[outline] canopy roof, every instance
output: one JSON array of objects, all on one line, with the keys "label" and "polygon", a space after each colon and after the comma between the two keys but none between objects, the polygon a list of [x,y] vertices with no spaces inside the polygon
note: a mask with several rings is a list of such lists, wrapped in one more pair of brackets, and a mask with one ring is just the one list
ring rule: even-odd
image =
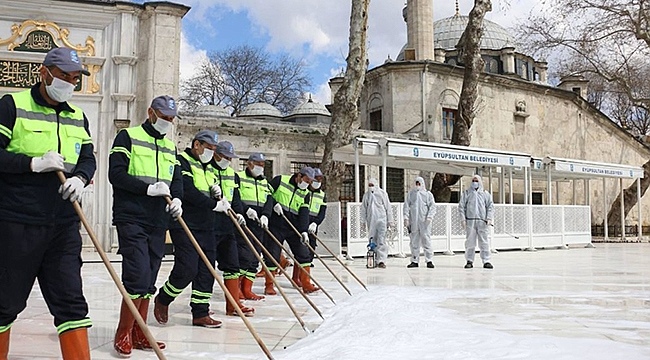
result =
[{"label": "canopy roof", "polygon": [[643,167],[553,157],[547,156],[543,158],[535,157],[524,153],[505,151],[393,138],[384,138],[376,139],[357,137],[352,144],[335,149],[333,155],[334,160],[351,163],[355,163],[355,147],[358,148],[359,164],[383,166],[384,162],[382,149],[386,149],[386,166],[394,168],[413,169],[459,175],[473,175],[476,168],[483,167],[512,168],[514,177],[523,177],[525,168],[532,169],[533,178],[540,179],[546,179],[546,165],[551,169],[551,177],[557,181],[562,180],[600,178],[604,177],[636,179],[645,177]]},{"label": "canopy roof", "polygon": [[603,178],[603,177],[614,178],[636,179],[644,177],[644,171],[643,167],[580,160],[559,158],[549,156],[542,158],[532,158],[533,177],[545,177],[547,166],[551,172],[551,176],[554,180],[561,179],[565,180],[578,179]]},{"label": "canopy roof", "polygon": [[460,175],[472,175],[477,167],[486,166],[512,167],[521,168],[531,166],[531,156],[527,154],[436,143],[390,138],[375,139],[363,138],[355,138],[354,143],[334,150],[333,157],[335,161],[355,163],[355,144],[359,150],[359,163],[364,164],[382,166],[383,162],[382,148],[386,148],[386,166],[395,168],[414,169]]}]

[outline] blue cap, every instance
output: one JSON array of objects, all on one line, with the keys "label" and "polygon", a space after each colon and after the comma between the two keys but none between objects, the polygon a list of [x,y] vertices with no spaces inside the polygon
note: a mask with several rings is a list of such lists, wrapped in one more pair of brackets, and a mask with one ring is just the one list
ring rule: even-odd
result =
[{"label": "blue cap", "polygon": [[158,111],[162,114],[166,116],[175,117],[177,116],[177,107],[176,102],[171,96],[163,95],[164,96],[159,96],[154,99],[153,100],[150,107]]},{"label": "blue cap", "polygon": [[218,141],[218,135],[215,131],[209,130],[201,130],[195,135],[194,140],[198,140],[209,144],[210,145],[217,145]]},{"label": "blue cap", "polygon": [[260,153],[252,153],[248,158],[249,161],[264,161],[266,160],[264,154]]},{"label": "blue cap", "polygon": [[315,177],[315,173],[313,168],[306,166],[300,170],[300,174],[301,174],[308,177],[313,180]]},{"label": "blue cap", "polygon": [[314,168],[314,173],[315,177],[324,176],[321,170],[319,169],[321,168]]},{"label": "blue cap", "polygon": [[44,66],[55,66],[61,70],[68,73],[72,72],[79,71],[84,75],[90,75],[90,73],[82,66],[80,58],[75,50],[69,48],[61,47],[59,48],[54,48],[47,53],[43,63]]},{"label": "blue cap", "polygon": [[234,150],[234,146],[228,141],[222,141],[218,143],[217,144],[216,153],[217,153],[229,158],[239,158],[239,156],[235,154]]}]

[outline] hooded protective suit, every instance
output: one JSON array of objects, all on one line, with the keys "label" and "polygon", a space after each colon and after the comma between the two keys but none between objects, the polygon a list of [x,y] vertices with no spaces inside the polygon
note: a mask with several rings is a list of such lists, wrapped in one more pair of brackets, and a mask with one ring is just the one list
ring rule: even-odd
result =
[{"label": "hooded protective suit", "polygon": [[405,200],[403,212],[405,225],[409,231],[410,240],[411,258],[411,263],[418,263],[420,254],[420,248],[423,247],[426,262],[433,262],[433,252],[430,231],[430,226],[436,211],[434,198],[431,192],[425,189],[423,177],[416,177],[414,182],[420,184],[409,191]]},{"label": "hooded protective suit", "polygon": [[361,208],[361,223],[367,225],[369,238],[377,244],[376,252],[378,263],[385,262],[388,255],[388,248],[385,237],[388,226],[393,223],[393,218],[391,206],[387,193],[379,187],[378,180],[373,178],[369,180],[368,184],[375,185],[368,188],[368,191],[363,196]]},{"label": "hooded protective suit", "polygon": [[[493,223],[494,209],[492,195],[488,192],[484,190],[481,177],[478,175],[474,175],[469,187],[462,193],[458,208],[460,217],[466,224],[465,259],[470,262],[474,262],[476,244],[478,240],[481,258],[484,264],[490,261],[490,254],[488,238],[489,230],[488,226]],[[472,184],[476,178],[478,184],[475,189]]]}]

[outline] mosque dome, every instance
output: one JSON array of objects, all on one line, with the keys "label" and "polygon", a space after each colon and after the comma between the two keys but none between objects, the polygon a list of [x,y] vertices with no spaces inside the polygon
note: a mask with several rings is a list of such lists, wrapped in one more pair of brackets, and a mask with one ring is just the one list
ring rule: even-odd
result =
[{"label": "mosque dome", "polygon": [[296,106],[292,111],[290,115],[318,115],[331,116],[331,114],[325,106],[312,100],[311,95],[309,100],[303,103]]},{"label": "mosque dome", "polygon": [[246,106],[242,112],[238,115],[241,117],[269,116],[272,117],[282,117],[282,113],[278,109],[272,105],[265,103],[254,103]]},{"label": "mosque dome", "polygon": [[231,115],[229,111],[223,107],[216,105],[206,105],[199,107],[195,110],[195,114],[198,116],[223,117],[230,117]]},{"label": "mosque dome", "polygon": [[[454,51],[457,44],[469,21],[469,16],[456,15],[433,22],[434,34],[434,49],[443,49],[447,51]],[[499,50],[509,47],[515,47],[515,41],[505,28],[484,18],[483,23],[484,32],[481,41],[480,50]],[[404,44],[396,60],[400,61],[404,61],[404,51],[406,46]]]},{"label": "mosque dome", "polygon": [[[451,17],[439,20],[434,22],[434,47],[446,50],[454,50],[459,40],[467,25],[469,20],[468,16],[455,15]],[[481,41],[481,49],[499,50],[508,47],[514,47],[515,43],[514,39],[505,28],[484,18],[483,23],[483,28],[484,32]]]}]

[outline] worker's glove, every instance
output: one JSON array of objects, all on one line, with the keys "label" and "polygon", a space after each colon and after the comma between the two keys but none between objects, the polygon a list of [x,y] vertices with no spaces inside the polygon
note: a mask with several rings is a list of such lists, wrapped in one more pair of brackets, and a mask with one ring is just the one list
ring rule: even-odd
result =
[{"label": "worker's glove", "polygon": [[309,243],[309,236],[307,232],[302,232],[301,235],[301,242],[306,245],[310,244]]},{"label": "worker's glove", "polygon": [[217,202],[217,204],[213,210],[212,211],[225,213],[226,212],[231,208],[230,204],[226,198],[222,198],[221,200]]},{"label": "worker's glove", "polygon": [[237,213],[236,215],[237,221],[239,224],[239,225],[243,225],[242,226],[246,224],[246,220],[245,217],[241,214]]},{"label": "worker's glove", "polygon": [[280,216],[284,215],[283,214],[283,211],[282,206],[278,203],[276,203],[273,208],[274,212]]},{"label": "worker's glove", "polygon": [[220,186],[221,185],[214,183],[216,184],[211,185],[210,188],[210,193],[211,197],[215,199],[220,200],[222,196],[222,190]]},{"label": "worker's glove", "polygon": [[173,198],[170,204],[167,205],[165,210],[175,219],[177,219],[181,216],[183,211],[182,208],[182,201],[178,198]]},{"label": "worker's glove", "polygon": [[69,200],[71,202],[79,201],[81,197],[81,193],[82,193],[85,186],[84,182],[78,176],[74,176],[67,179],[64,184],[60,186],[58,191],[62,196],[63,200]]},{"label": "worker's glove", "polygon": [[492,219],[488,219],[486,222],[488,226],[494,226],[493,220]]},{"label": "worker's glove", "polygon": [[432,218],[426,218],[425,223],[426,227],[428,228],[430,227],[432,222]]},{"label": "worker's glove", "polygon": [[156,182],[156,183],[149,185],[147,189],[147,195],[153,197],[167,196],[169,197],[171,196],[169,187],[166,183],[162,182]]},{"label": "worker's glove", "polygon": [[404,227],[408,228],[410,227],[410,223],[409,219],[404,219]]},{"label": "worker's glove", "polygon": [[268,229],[268,220],[267,216],[263,215],[259,218],[260,226],[264,229]]},{"label": "worker's glove", "polygon": [[60,154],[54,151],[50,151],[40,157],[36,157],[32,158],[30,166],[32,172],[38,173],[58,171],[64,171],[64,157]]},{"label": "worker's glove", "polygon": [[259,220],[258,216],[257,211],[251,208],[249,208],[246,212],[246,216],[250,219],[254,221],[258,221]]},{"label": "worker's glove", "polygon": [[464,219],[462,219],[460,223],[460,224],[462,228],[466,228],[467,226],[467,221]]},{"label": "worker's glove", "polygon": [[315,234],[317,230],[317,224],[312,222],[309,226],[308,228],[308,232],[311,234]]}]

